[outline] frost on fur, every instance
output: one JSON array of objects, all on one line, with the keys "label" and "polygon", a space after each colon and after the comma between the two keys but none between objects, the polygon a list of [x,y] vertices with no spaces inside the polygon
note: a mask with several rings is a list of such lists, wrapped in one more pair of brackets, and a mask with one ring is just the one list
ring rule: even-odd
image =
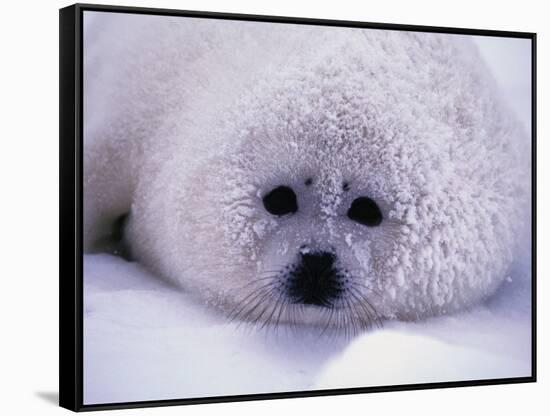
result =
[{"label": "frost on fur", "polygon": [[[301,308],[298,319],[291,304],[282,304],[284,285],[280,271],[308,250],[332,251],[346,284],[367,300],[377,318],[416,319],[468,307],[491,295],[505,278],[527,233],[529,196],[529,143],[511,111],[507,108],[473,44],[464,36],[286,25],[279,27],[237,21],[222,26],[198,18],[193,24],[172,19],[164,26],[150,18],[147,25],[131,26],[133,49],[111,44],[108,51],[119,58],[120,67],[100,70],[93,65],[94,50],[87,57],[86,84],[98,91],[85,109],[85,246],[91,251],[100,249],[97,243],[114,218],[129,212],[125,236],[133,257],[164,277],[228,312],[250,300],[250,289],[267,275],[277,288],[259,298],[264,303],[245,317],[257,320],[279,319],[323,323],[323,314],[312,307]],[[261,197],[278,185],[291,186],[296,193],[299,209],[296,215],[278,218],[265,211]],[[367,228],[349,220],[345,213],[354,199],[366,196],[377,202],[384,219],[378,228]],[[356,323],[361,312],[350,300],[334,305],[349,312],[349,325]]]}]

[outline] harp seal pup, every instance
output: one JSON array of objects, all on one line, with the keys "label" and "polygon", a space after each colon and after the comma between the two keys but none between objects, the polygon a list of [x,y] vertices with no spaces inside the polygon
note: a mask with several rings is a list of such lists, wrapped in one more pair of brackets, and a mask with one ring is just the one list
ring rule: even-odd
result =
[{"label": "harp seal pup", "polygon": [[122,238],[132,258],[235,319],[266,324],[294,323],[357,331],[387,319],[414,320],[468,308],[493,294],[509,273],[521,247],[529,219],[530,178],[529,167],[530,143],[519,123],[503,101],[493,79],[475,47],[466,36],[390,31],[130,15],[106,14],[101,17],[90,15],[85,22],[84,195],[84,245],[86,253],[106,250]]}]

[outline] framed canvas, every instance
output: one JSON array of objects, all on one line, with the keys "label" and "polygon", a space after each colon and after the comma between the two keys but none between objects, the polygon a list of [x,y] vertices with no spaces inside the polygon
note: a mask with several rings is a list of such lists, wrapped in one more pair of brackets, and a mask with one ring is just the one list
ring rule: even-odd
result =
[{"label": "framed canvas", "polygon": [[74,411],[528,382],[536,381],[535,165],[536,107],[536,34],[527,33],[76,4],[60,10],[60,405]]}]

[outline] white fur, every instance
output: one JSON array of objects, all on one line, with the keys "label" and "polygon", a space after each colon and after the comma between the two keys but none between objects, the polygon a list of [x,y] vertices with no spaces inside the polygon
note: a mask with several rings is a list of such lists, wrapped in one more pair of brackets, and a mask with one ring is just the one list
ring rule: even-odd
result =
[{"label": "white fur", "polygon": [[[513,114],[504,106],[492,79],[472,43],[465,36],[131,15],[88,16],[85,31],[84,244],[87,251],[100,249],[98,243],[118,216],[130,211],[126,237],[134,257],[155,272],[227,311],[243,304],[264,273],[292,263],[301,245],[337,251],[338,265],[349,270],[349,278],[361,284],[361,291],[380,317],[410,319],[450,312],[474,304],[493,293],[509,272],[528,222],[530,145]],[[262,196],[281,183],[292,186],[298,197],[299,213],[290,217],[274,218],[262,207]],[[264,321],[277,314],[302,321],[323,322],[327,317],[317,308],[279,307],[274,296],[264,296],[263,305],[253,316]],[[367,228],[348,219],[345,213],[354,198],[365,195],[377,201],[385,217],[380,227]],[[362,309],[349,307],[342,325],[353,325]],[[344,180],[352,185],[349,192],[341,190]],[[309,176],[314,180],[310,188],[303,184]]]}]

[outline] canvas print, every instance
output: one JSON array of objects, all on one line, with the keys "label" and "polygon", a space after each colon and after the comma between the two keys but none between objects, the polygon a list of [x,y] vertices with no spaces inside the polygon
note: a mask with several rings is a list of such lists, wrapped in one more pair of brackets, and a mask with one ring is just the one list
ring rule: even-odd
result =
[{"label": "canvas print", "polygon": [[531,39],[111,12],[83,11],[83,404],[96,404],[465,381],[531,376]]}]

